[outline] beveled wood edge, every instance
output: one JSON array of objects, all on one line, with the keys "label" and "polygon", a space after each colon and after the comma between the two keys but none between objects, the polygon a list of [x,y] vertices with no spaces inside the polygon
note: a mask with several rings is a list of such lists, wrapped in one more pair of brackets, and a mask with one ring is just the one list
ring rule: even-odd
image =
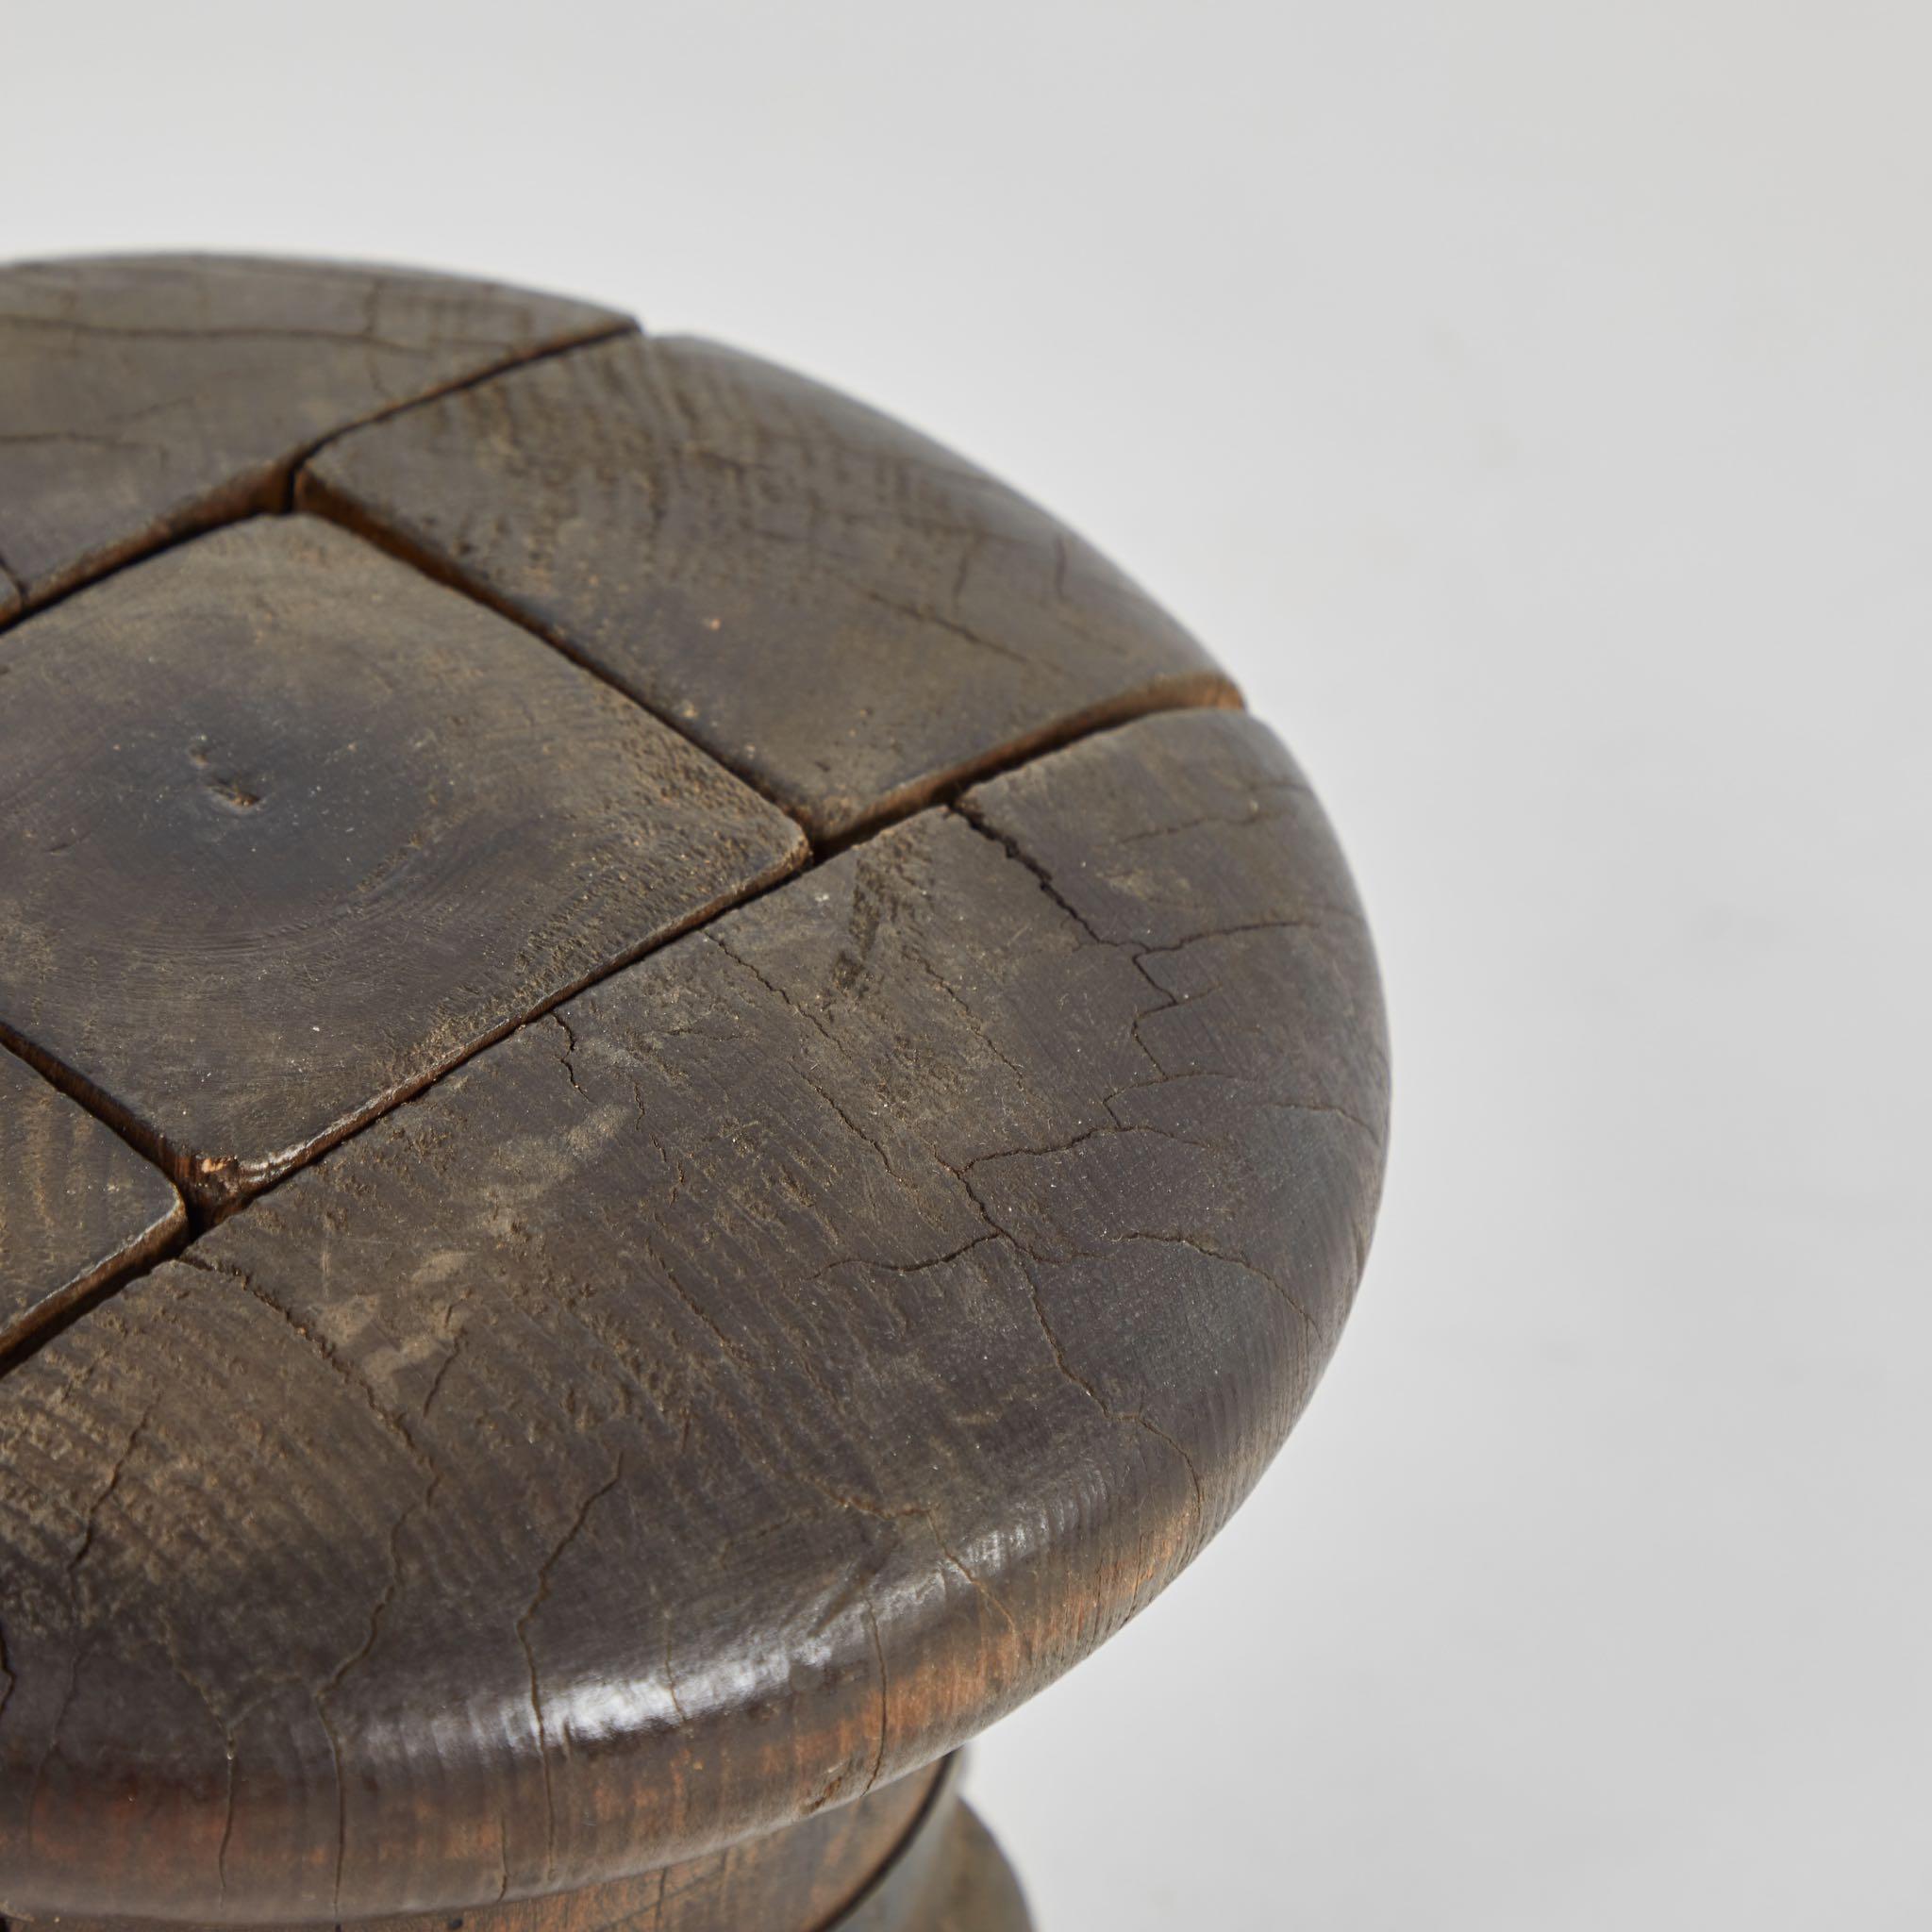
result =
[{"label": "beveled wood edge", "polygon": [[[444,585],[491,608],[581,665],[567,644],[358,514],[354,514],[308,469],[317,456],[340,438],[526,367],[643,332],[636,320],[625,319],[563,343],[519,354],[348,423],[229,490],[210,493],[150,542],[129,545],[96,569],[56,586],[32,602],[0,558],[0,632],[87,587],[202,535],[258,514],[286,515],[299,508],[325,518]],[[859,1895],[820,1932],[1024,1932],[1032,1925],[1020,1889],[998,1847],[960,1795],[959,1751],[945,1758],[917,1820]],[[826,840],[814,836],[805,863],[710,908],[588,977],[589,986],[741,904],[786,884],[923,809],[954,805],[966,791],[1092,737],[1172,709],[1245,708],[1241,691],[1226,675],[1210,672],[1174,676],[1152,693],[1105,703],[1051,724],[990,754],[886,796],[864,821]],[[62,1289],[14,1333],[0,1332],[0,1376],[66,1325],[173,1252],[204,1224],[198,1202],[162,1218],[131,1250]],[[169,1167],[130,1137],[109,1098],[0,1024],[0,1039],[51,1084],[107,1123],[173,1179]],[[507,1024],[406,1091],[386,1096],[329,1144],[351,1138],[480,1051],[546,1015],[568,992]],[[32,1924],[108,1932],[170,1924],[164,1921],[85,1921],[50,1915],[28,1919],[0,1916],[0,1932]],[[451,1912],[424,1913],[422,1932],[446,1932]],[[756,778],[733,774],[769,799]],[[675,731],[676,719],[651,712]]]}]

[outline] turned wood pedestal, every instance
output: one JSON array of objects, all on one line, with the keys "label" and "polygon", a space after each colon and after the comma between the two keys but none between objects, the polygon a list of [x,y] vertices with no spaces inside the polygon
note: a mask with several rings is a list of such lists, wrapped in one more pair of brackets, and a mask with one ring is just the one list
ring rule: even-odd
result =
[{"label": "turned wood pedestal", "polygon": [[402,1932],[1023,1932],[1019,1889],[958,1794],[958,1749],[1140,1611],[1228,1518],[1291,1429],[1336,1341],[1363,1264],[1381,1176],[1388,1072],[1373,956],[1345,866],[1298,769],[1191,638],[1075,536],[965,461],[869,409],[756,359],[575,302],[429,275],[283,262],[136,258],[0,270],[0,1913],[16,1928],[375,1926]]}]

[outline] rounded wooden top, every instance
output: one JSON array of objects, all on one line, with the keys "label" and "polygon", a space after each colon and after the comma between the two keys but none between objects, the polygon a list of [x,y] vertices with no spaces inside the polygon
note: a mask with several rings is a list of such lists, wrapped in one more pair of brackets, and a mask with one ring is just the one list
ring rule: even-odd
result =
[{"label": "rounded wooden top", "polygon": [[768,365],[575,303],[433,276],[275,262],[148,259],[23,266],[0,273],[0,1911],[318,1924],[529,1896],[642,1871],[791,1822],[932,1760],[1043,1686],[1146,1603],[1229,1514],[1285,1436],[1334,1344],[1361,1267],[1381,1174],[1387,1062],[1371,949],[1341,858],[1297,769],[1190,637],[1069,531],[965,462],[875,413]]}]

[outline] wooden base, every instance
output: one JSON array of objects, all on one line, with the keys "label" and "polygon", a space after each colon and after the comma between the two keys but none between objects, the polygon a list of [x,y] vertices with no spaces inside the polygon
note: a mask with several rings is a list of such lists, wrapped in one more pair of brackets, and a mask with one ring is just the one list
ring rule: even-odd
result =
[{"label": "wooden base", "polygon": [[[1033,1932],[1018,1883],[994,1841],[959,1796],[960,1757],[956,1754],[940,1764],[785,1830],[640,1876],[538,1898],[358,1922],[335,1932]],[[15,1913],[0,1924],[14,1932],[323,1932],[320,1927],[188,1925],[161,1921],[28,1917]]]},{"label": "wooden base", "polygon": [[1014,1874],[985,1825],[957,1796],[956,1780],[949,1776],[936,1792],[934,1805],[885,1871],[826,1932],[1032,1932],[1032,1922]]}]

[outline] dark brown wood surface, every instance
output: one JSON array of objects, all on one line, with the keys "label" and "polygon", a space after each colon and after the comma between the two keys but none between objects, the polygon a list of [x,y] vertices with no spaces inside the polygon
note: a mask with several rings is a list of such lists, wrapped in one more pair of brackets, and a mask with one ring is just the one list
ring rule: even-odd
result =
[{"label": "dark brown wood surface", "polygon": [[219,1210],[597,973],[780,874],[804,855],[798,828],[687,742],[518,627],[313,518],[268,518],[215,533],[138,564],[0,637],[0,1036],[71,1074],[201,1202]]},{"label": "dark brown wood surface", "polygon": [[300,496],[514,612],[606,675],[796,813],[816,838],[831,838],[925,801],[950,783],[1084,729],[1169,705],[1235,703],[1232,686],[1189,635],[1077,536],[958,457],[871,409],[758,359],[707,342],[631,337],[467,390],[334,444],[298,479]]},{"label": "dark brown wood surface", "polygon": [[1318,812],[1266,729],[1238,714],[1166,715],[1089,741],[866,841],[609,979],[464,1066],[59,1335],[0,1384],[0,1530],[12,1691],[1,1726],[0,1854],[16,1902],[104,1912],[143,1890],[167,1915],[336,1918],[584,1885],[793,1819],[928,1761],[1040,1688],[1149,1600],[1244,1494],[1303,1404],[1347,1309],[1380,1174],[1382,1068],[1373,976],[1358,913]]},{"label": "dark brown wood surface", "polygon": [[[870,1792],[854,1803],[822,1809],[791,1830],[768,1834],[687,1861],[578,1890],[447,1911],[382,1916],[356,1921],[358,1932],[935,1932],[933,1914],[965,1889],[994,1887],[1001,1866],[978,1852],[958,1799],[958,1759],[948,1759]],[[282,1920],[253,1927],[219,1922],[61,1916],[56,1921],[15,1918],[14,1925],[58,1924],[58,1932],[142,1932],[166,1925],[170,1932],[279,1932]],[[959,1932],[1008,1932],[1004,1921],[964,1921]]]},{"label": "dark brown wood surface", "polygon": [[[959,1796],[959,1759],[956,1756],[843,1805],[820,1810],[796,1825],[656,1871],[564,1892],[448,1911],[378,1917],[356,1922],[359,1932],[1031,1932],[1031,1922],[1017,1880],[994,1841]],[[221,1923],[62,1916],[11,1921],[20,1927],[41,1924],[65,1932],[285,1932],[281,1921],[258,1927],[223,1926]]]},{"label": "dark brown wood surface", "polygon": [[341,264],[153,257],[16,264],[0,271],[0,570],[35,604],[187,531],[282,504],[291,465],[325,437],[402,405],[549,350],[628,326],[625,317],[588,305],[456,277]]},{"label": "dark brown wood surface", "polygon": [[[0,635],[0,1032],[33,1066],[0,1057],[0,1255],[40,1251],[0,1326],[0,1915],[240,1927],[495,1915],[502,1932],[760,1921],[757,1876],[816,1870],[857,1932],[1019,1932],[1018,1896],[964,1813],[931,1840],[916,1907],[911,1850],[856,1893],[935,1761],[1090,1652],[1170,1581],[1241,1501],[1306,1404],[1351,1305],[1381,1184],[1388,1067],[1373,957],[1345,866],[1299,771],[1183,631],[1043,513],[885,418],[725,350],[629,338],[536,356],[612,318],[495,291],[426,314],[356,271],[142,265],[0,273],[0,313],[50,288],[99,327],[0,326],[0,401],[93,354],[109,433],[82,402],[0,448],[0,552],[39,598],[108,573]],[[344,422],[480,372],[525,361],[330,446],[290,504],[291,465]],[[36,496],[29,451],[64,441],[105,466]],[[201,481],[125,440],[147,410]],[[381,396],[313,405],[358,357]],[[646,1895],[666,1868],[695,1874],[678,1916]]]},{"label": "dark brown wood surface", "polygon": [[120,1272],[153,1257],[179,1231],[184,1220],[181,1201],[171,1184],[112,1131],[13,1056],[0,1049],[0,1365],[7,1361],[25,1336]]}]

